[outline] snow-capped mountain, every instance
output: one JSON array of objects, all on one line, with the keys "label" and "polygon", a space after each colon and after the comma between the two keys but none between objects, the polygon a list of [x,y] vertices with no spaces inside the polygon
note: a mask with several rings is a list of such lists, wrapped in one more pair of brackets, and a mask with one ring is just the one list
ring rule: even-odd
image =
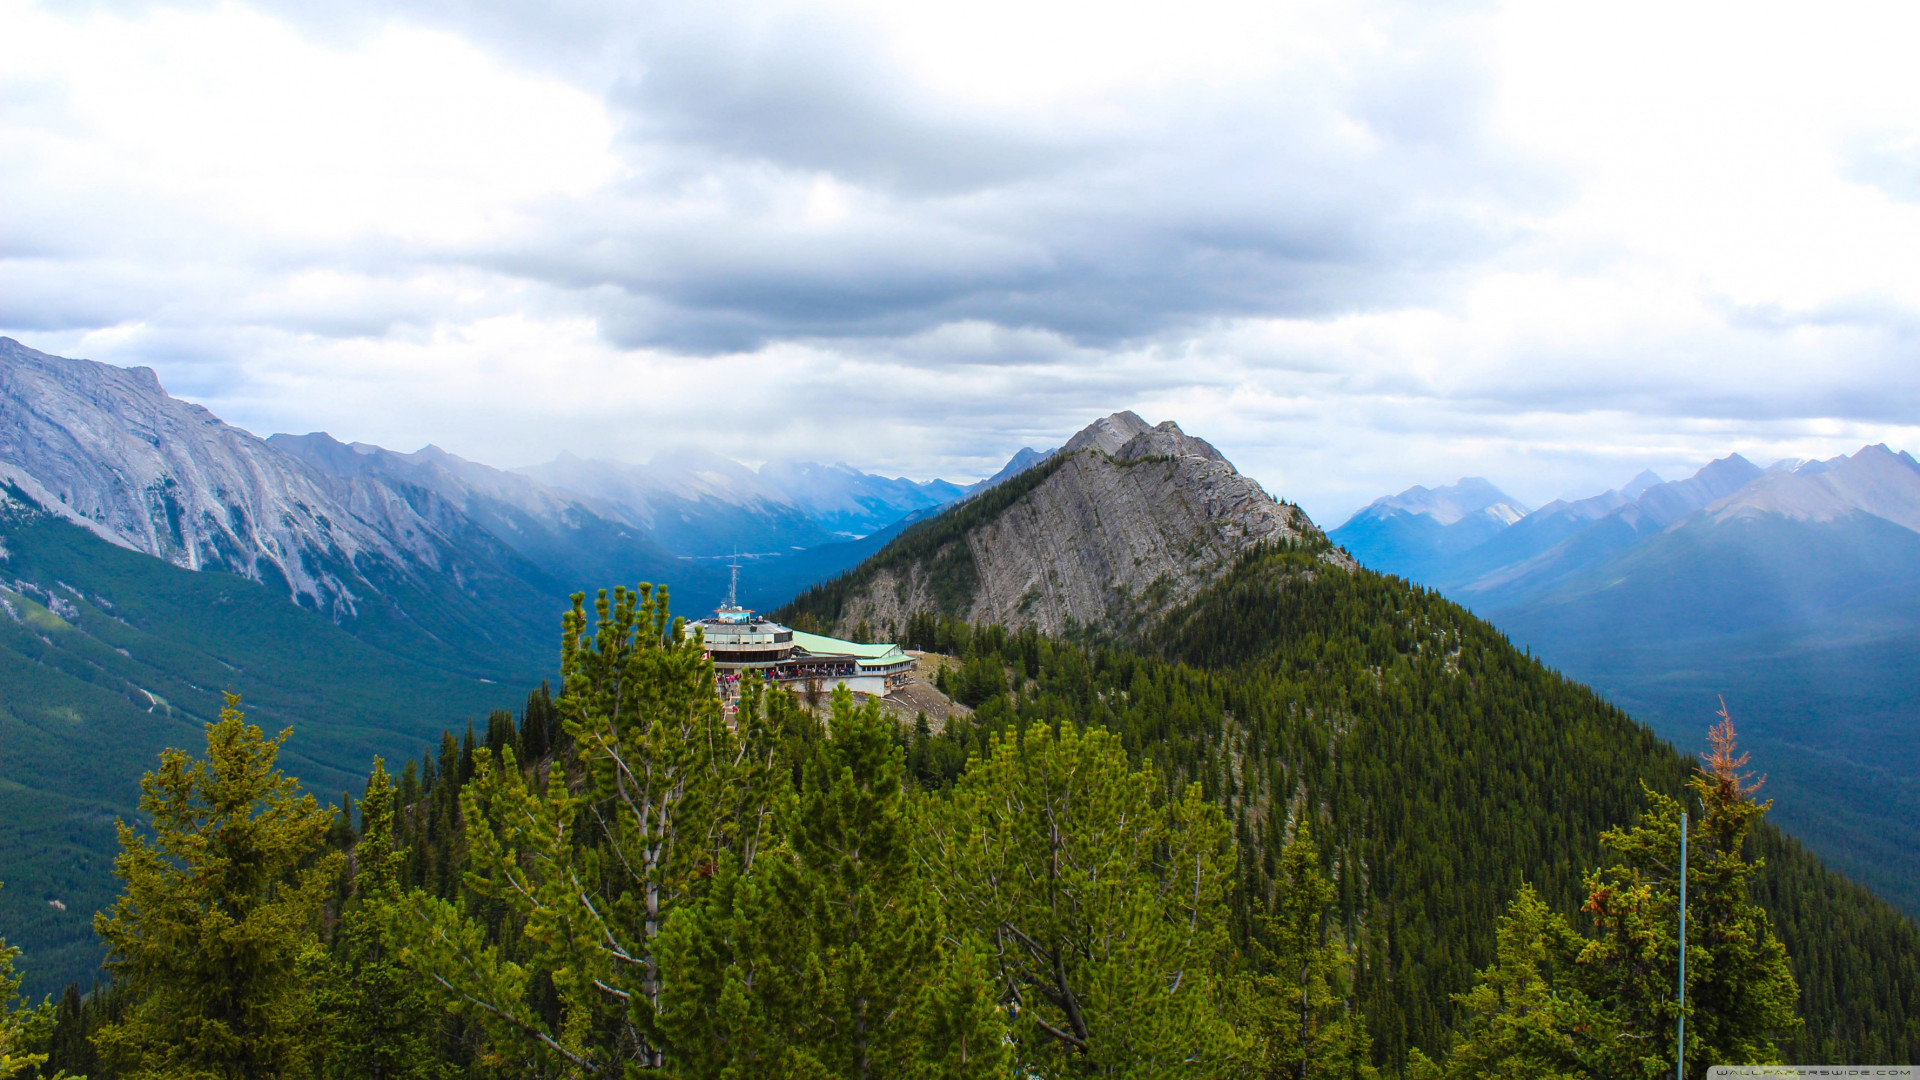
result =
[{"label": "snow-capped mountain", "polygon": [[1439,489],[1416,486],[1369,504],[1328,536],[1364,561],[1415,580],[1425,580],[1447,556],[1466,551],[1500,533],[1527,514],[1527,507],[1482,478],[1472,477]]},{"label": "snow-capped mountain", "polygon": [[943,480],[920,482],[865,473],[848,465],[772,460],[756,471],[734,461],[701,450],[679,449],[638,465],[564,455],[548,463],[516,470],[520,474],[592,499],[628,521],[649,530],[666,546],[684,555],[718,556],[736,552],[780,552],[855,539],[876,533],[912,514],[940,507],[967,494],[966,490]]},{"label": "snow-capped mountain", "polygon": [[771,605],[869,555],[872,545],[847,542],[958,498],[957,485],[873,476],[849,467],[780,462],[756,471],[714,455],[683,449],[643,467],[566,458],[514,473],[468,461],[433,446],[408,454],[317,433],[260,438],[166,392],[153,372],[52,356],[0,337],[0,480],[21,499],[124,547],[187,569],[230,572],[284,590],[293,601],[360,633],[384,626],[395,641],[416,637],[523,657],[549,653],[556,609],[574,591],[643,580],[672,582],[682,610],[701,608],[723,596],[727,574],[717,557],[738,552],[752,559],[745,584],[753,602]]}]

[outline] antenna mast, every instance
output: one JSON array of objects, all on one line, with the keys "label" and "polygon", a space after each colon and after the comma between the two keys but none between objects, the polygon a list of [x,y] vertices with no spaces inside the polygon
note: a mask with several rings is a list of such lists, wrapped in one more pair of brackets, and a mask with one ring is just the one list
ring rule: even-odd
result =
[{"label": "antenna mast", "polygon": [[1685,1080],[1686,950],[1688,835],[1689,814],[1683,810],[1680,817],[1679,921],[1678,925],[1679,969],[1677,998],[1678,1012],[1677,1025],[1676,1080]]}]

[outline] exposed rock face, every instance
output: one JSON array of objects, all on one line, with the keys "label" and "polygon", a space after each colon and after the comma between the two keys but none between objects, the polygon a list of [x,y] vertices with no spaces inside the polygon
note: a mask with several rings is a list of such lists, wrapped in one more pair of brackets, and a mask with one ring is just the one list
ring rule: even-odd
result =
[{"label": "exposed rock face", "polygon": [[524,478],[464,461],[434,448],[410,455],[338,442],[324,435],[261,439],[165,392],[152,371],[51,356],[0,337],[0,479],[40,505],[112,542],[188,569],[225,571],[287,588],[295,601],[341,620],[354,619],[370,596],[473,594],[505,587],[507,603],[552,590],[536,558],[554,553],[554,534],[586,528],[602,543],[623,533],[579,499]]},{"label": "exposed rock face", "polygon": [[[942,559],[969,558],[974,569],[971,599],[962,613],[967,619],[1058,632],[1072,624],[1123,627],[1132,620],[1185,601],[1225,570],[1239,553],[1256,543],[1320,538],[1319,531],[1298,507],[1276,501],[1204,441],[1185,434],[1171,421],[1153,427],[1132,413],[1119,413],[1090,425],[1062,447],[1047,478],[992,518],[964,534],[965,553],[944,548],[933,556],[903,563],[878,555],[870,577],[853,588],[842,603],[836,627],[842,633],[864,621],[871,627],[900,626],[915,612],[940,609],[933,582]],[[1343,553],[1327,557],[1350,566]]]},{"label": "exposed rock face", "polygon": [[[323,479],[245,431],[226,425],[203,408],[167,396],[152,371],[53,357],[0,338],[0,475],[44,507],[122,546],[143,551],[185,568],[224,570],[259,580],[277,577],[314,607],[351,615],[356,597],[354,566],[370,559],[396,565],[431,555],[432,532],[422,523],[383,535],[329,492]],[[391,516],[406,516],[401,508],[381,506]]]},{"label": "exposed rock face", "polygon": [[1707,512],[1717,524],[1737,518],[1773,514],[1805,521],[1834,521],[1855,513],[1871,514],[1920,533],[1920,464],[1910,454],[1893,452],[1883,443],[1862,448],[1853,455],[1804,464],[1795,469],[1771,469],[1758,479],[1707,507]]},{"label": "exposed rock face", "polygon": [[364,629],[371,614],[393,633],[548,652],[553,631],[552,607],[574,591],[643,580],[669,585],[683,610],[694,610],[725,595],[729,575],[712,554],[757,552],[746,594],[770,602],[835,573],[882,544],[834,543],[910,512],[926,512],[962,494],[956,485],[872,476],[842,465],[773,464],[756,474],[733,462],[689,451],[670,454],[645,467],[562,460],[530,474],[489,468],[431,446],[410,455],[318,434],[257,437],[165,392],[153,371],[52,356],[0,337],[0,487],[109,541],[188,569],[228,571],[286,590],[294,601]]}]

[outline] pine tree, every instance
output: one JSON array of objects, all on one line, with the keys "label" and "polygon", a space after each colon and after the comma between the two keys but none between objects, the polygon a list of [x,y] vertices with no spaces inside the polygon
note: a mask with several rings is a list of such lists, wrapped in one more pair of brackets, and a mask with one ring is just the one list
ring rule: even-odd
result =
[{"label": "pine tree", "polygon": [[977,948],[954,944],[942,950],[940,912],[918,879],[909,841],[903,759],[889,719],[872,700],[857,708],[844,687],[834,694],[829,738],[813,746],[796,796],[782,801],[779,846],[765,852],[752,876],[726,871],[726,882],[705,902],[682,911],[663,940],[663,959],[681,989],[667,998],[662,1021],[680,1071],[695,1078],[762,1073],[860,1079],[897,1076],[988,1077],[1005,1075],[1004,1021],[995,1006]]},{"label": "pine tree", "polygon": [[1259,1075],[1277,1080],[1369,1080],[1379,1076],[1371,1061],[1371,1045],[1363,1021],[1348,1010],[1347,974],[1352,962],[1349,952],[1331,935],[1327,921],[1336,890],[1321,869],[1309,823],[1299,821],[1294,839],[1282,849],[1273,911],[1258,918],[1259,930],[1252,943],[1258,970],[1244,989],[1250,997],[1249,1019],[1255,1043],[1252,1056]]},{"label": "pine tree", "polygon": [[392,924],[398,892],[397,855],[393,848],[394,788],[381,760],[376,757],[361,804],[363,832],[354,850],[353,896],[339,917],[332,957],[312,948],[303,965],[318,988],[315,1001],[323,1033],[327,1076],[376,1080],[418,1080],[449,1075],[449,1065],[437,1059],[435,1036],[437,1012],[418,979],[398,962]]},{"label": "pine tree", "polygon": [[784,942],[791,947],[768,981],[785,981],[790,1050],[832,1076],[862,1079],[899,1072],[914,1048],[910,1024],[895,1022],[895,1013],[910,1013],[920,969],[932,962],[938,927],[924,893],[912,888],[911,859],[902,811],[902,767],[888,722],[874,701],[856,710],[844,686],[834,692],[829,734],[806,764],[798,798],[789,802],[781,828],[788,850],[766,864],[770,892],[781,915],[798,931]]},{"label": "pine tree", "polygon": [[939,963],[922,984],[915,1014],[919,1045],[914,1067],[903,1074],[921,1080],[1003,1077],[1011,1076],[1012,1053],[1007,1041],[1008,1018],[997,998],[994,968],[983,944],[975,938],[959,939],[943,938]]},{"label": "pine tree", "polygon": [[8,946],[4,939],[0,939],[0,1080],[9,1080],[46,1062],[46,1053],[28,1053],[29,1047],[39,1047],[51,1035],[54,1024],[54,1009],[49,1001],[37,1008],[19,1007],[12,1005],[22,980],[13,967],[20,950]]},{"label": "pine tree", "polygon": [[46,1044],[48,1059],[42,1070],[42,1076],[50,1067],[56,1076],[94,1077],[111,1076],[103,1068],[93,1037],[103,1027],[118,1020],[123,1011],[121,1006],[124,996],[112,986],[96,984],[92,992],[83,995],[77,984],[69,983],[53,1012],[53,1027]]},{"label": "pine tree", "polygon": [[[1586,876],[1593,936],[1579,937],[1528,888],[1523,889],[1500,928],[1497,961],[1480,974],[1479,986],[1456,998],[1468,1013],[1447,1065],[1446,1076],[1646,1078],[1673,1076],[1676,1052],[1681,801],[1644,787],[1649,806],[1634,826],[1604,831],[1602,841],[1618,861]],[[1686,1075],[1698,1079],[1712,1065],[1777,1063],[1777,1040],[1794,1032],[1797,988],[1765,912],[1749,896],[1749,881],[1763,865],[1744,856],[1748,834],[1771,804],[1756,802],[1725,706],[1709,736],[1713,748],[1688,784],[1700,813],[1689,822]]]},{"label": "pine tree", "polygon": [[1688,784],[1700,808],[1697,826],[1691,830],[1688,868],[1688,997],[1687,1052],[1690,1075],[1703,1075],[1711,1064],[1770,1064],[1780,1060],[1778,1047],[1801,1023],[1794,1010],[1799,990],[1789,970],[1786,949],[1773,932],[1767,913],[1752,898],[1752,881],[1766,864],[1745,857],[1749,834],[1772,806],[1753,797],[1760,786],[1743,770],[1751,758],[1737,749],[1735,728],[1722,701],[1719,723],[1708,733],[1712,748]]},{"label": "pine tree", "polygon": [[919,814],[927,823],[922,856],[954,927],[990,943],[998,981],[1013,1007],[1019,1069],[1042,1075],[1201,1076],[1219,1069],[1235,1052],[1218,985],[1228,952],[1225,893],[1233,863],[1226,849],[1231,830],[1217,807],[1204,803],[1197,784],[1160,803],[1159,780],[1150,769],[1131,769],[1119,741],[1101,730],[1081,731],[1068,723],[1056,734],[1039,725],[995,739],[990,757],[973,761],[954,787],[950,804],[924,795]]},{"label": "pine tree", "polygon": [[[748,684],[730,725],[714,692],[713,670],[699,641],[669,617],[666,596],[644,586],[600,594],[591,635],[580,594],[565,621],[559,713],[576,758],[530,778],[509,747],[497,758],[483,746],[474,750],[473,780],[458,795],[473,868],[464,881],[487,904],[510,913],[517,940],[501,940],[496,919],[481,919],[479,906],[416,891],[407,901],[405,960],[443,990],[445,1000],[482,1024],[497,1053],[513,1055],[523,1073],[569,1070],[591,1073],[665,1065],[657,1028],[665,980],[657,947],[661,929],[676,907],[695,899],[728,860],[749,869],[766,837],[767,802],[778,785],[773,758],[785,735],[776,725],[794,718],[781,696]],[[550,984],[554,1009],[535,1008],[540,986]]]},{"label": "pine tree", "polygon": [[95,916],[95,928],[109,947],[108,966],[134,997],[124,1018],[99,1032],[101,1050],[131,1077],[202,1077],[248,1080],[305,1075],[314,1056],[308,1033],[312,1007],[295,962],[314,943],[320,908],[343,862],[339,855],[320,855],[334,816],[274,766],[288,731],[271,740],[247,722],[230,694],[217,722],[207,725],[207,760],[173,749],[162,752],[159,768],[143,777],[139,808],[152,820],[151,840],[121,821],[117,827],[122,851],[114,867],[125,889],[112,908]]},{"label": "pine tree", "polygon": [[[1699,1078],[1712,1064],[1764,1064],[1778,1061],[1777,1039],[1790,1035],[1799,1022],[1793,1011],[1798,994],[1782,944],[1773,936],[1766,914],[1749,896],[1749,880],[1761,864],[1747,862],[1743,851],[1748,832],[1772,804],[1756,802],[1743,769],[1749,758],[1737,753],[1733,726],[1723,707],[1720,722],[1709,732],[1713,749],[1688,784],[1700,808],[1689,829],[1688,896],[1688,1012],[1687,1075]],[[1650,806],[1634,827],[1606,831],[1601,840],[1621,861],[1588,877],[1589,897],[1583,910],[1592,916],[1598,937],[1583,948],[1574,971],[1586,991],[1609,1012],[1625,1033],[1595,1064],[1610,1075],[1658,1077],[1672,1074],[1678,1002],[1678,881],[1680,801],[1647,788]]]},{"label": "pine tree", "polygon": [[1583,1064],[1617,1034],[1616,1027],[1599,1016],[1580,991],[1556,985],[1556,975],[1566,970],[1584,943],[1561,916],[1551,910],[1530,885],[1523,886],[1497,930],[1496,960],[1480,973],[1476,987],[1455,997],[1466,1019],[1443,1070],[1431,1069],[1429,1074],[1455,1080],[1581,1080],[1592,1075]]}]

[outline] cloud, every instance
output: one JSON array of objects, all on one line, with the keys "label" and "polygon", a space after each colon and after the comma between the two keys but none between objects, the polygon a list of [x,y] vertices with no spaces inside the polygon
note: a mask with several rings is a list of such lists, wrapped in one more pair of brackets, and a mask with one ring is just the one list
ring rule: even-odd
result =
[{"label": "cloud", "polygon": [[1821,12],[1622,4],[1600,11],[1489,3],[1195,3],[1175,8],[1059,2],[646,4],[157,2],[48,6],[0,0],[11,46],[0,71],[0,329],[43,349],[158,367],[168,386],[258,429],[319,429],[405,448],[431,441],[482,460],[520,465],[565,449],[646,458],[661,444],[704,440],[707,416],[750,425],[767,454],[797,454],[917,475],[984,475],[1021,444],[1047,445],[1116,407],[1178,420],[1323,517],[1403,486],[1479,472],[1536,493],[1726,452],[1900,437],[1920,404],[1920,208],[1911,195],[1920,93],[1883,8],[1842,3]]}]

